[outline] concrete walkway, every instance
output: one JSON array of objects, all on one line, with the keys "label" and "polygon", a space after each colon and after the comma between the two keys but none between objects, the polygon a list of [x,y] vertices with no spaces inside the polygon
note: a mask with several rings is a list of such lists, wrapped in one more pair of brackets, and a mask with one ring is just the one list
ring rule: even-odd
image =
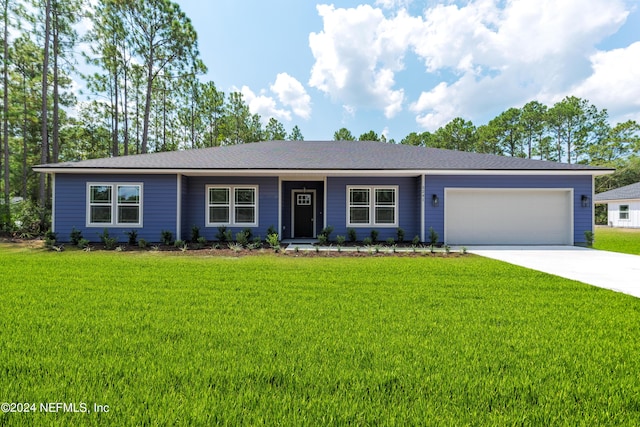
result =
[{"label": "concrete walkway", "polygon": [[640,298],[640,256],[603,251],[579,247],[562,246],[473,246],[467,248],[470,253],[502,261],[608,289],[628,294]]}]

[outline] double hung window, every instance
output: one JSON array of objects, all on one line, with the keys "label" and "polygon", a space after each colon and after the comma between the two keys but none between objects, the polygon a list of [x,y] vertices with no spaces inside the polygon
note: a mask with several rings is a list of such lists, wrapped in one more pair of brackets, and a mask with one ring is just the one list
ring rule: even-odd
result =
[{"label": "double hung window", "polygon": [[89,183],[87,189],[88,195],[87,226],[142,226],[142,184],[118,183]]},{"label": "double hung window", "polygon": [[251,186],[212,186],[207,186],[207,225],[211,226],[220,225],[257,226],[257,195],[258,191],[257,187]]},{"label": "double hung window", "polygon": [[397,226],[397,196],[398,188],[389,186],[379,187],[357,187],[347,187],[347,206],[348,226]]}]

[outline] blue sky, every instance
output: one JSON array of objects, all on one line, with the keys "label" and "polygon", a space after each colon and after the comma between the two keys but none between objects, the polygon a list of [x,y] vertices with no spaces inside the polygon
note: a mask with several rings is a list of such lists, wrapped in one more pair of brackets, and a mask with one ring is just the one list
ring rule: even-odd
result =
[{"label": "blue sky", "polygon": [[331,139],[336,130],[346,126],[356,137],[370,129],[398,141],[411,132],[433,131],[459,115],[480,126],[509,107],[520,107],[534,98],[549,105],[570,94],[586,98],[598,107],[608,109],[612,123],[629,119],[640,120],[640,3],[636,0],[474,0],[465,1],[400,0],[312,2],[307,0],[240,0],[228,1],[176,0],[198,31],[200,55],[209,69],[204,79],[213,81],[224,92],[241,91],[253,112],[261,115],[265,121],[274,116],[289,130],[297,123],[306,140]]}]

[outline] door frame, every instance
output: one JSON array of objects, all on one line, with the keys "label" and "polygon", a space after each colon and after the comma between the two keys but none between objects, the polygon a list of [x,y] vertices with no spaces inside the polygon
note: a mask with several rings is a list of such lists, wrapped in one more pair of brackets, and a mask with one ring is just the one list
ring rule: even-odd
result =
[{"label": "door frame", "polygon": [[312,222],[313,224],[312,231],[313,229],[312,238],[317,238],[316,227],[316,211],[317,195],[315,189],[296,188],[291,190],[291,239],[296,238],[295,233],[295,216],[296,198],[296,194],[312,194]]}]

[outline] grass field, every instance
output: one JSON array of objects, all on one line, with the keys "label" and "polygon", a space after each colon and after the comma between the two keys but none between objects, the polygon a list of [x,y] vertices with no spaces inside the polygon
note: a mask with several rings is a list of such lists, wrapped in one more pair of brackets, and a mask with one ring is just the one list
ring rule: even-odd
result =
[{"label": "grass field", "polygon": [[[270,255],[235,258],[193,257],[179,253],[47,252],[4,246],[0,246],[0,402],[37,403],[34,413],[0,413],[0,425],[254,425],[258,424],[305,425],[640,425],[640,299],[470,255],[449,259],[424,257],[306,258]],[[85,404],[90,413],[43,412],[39,406],[44,402]],[[95,413],[93,404],[108,405],[109,413]]]},{"label": "grass field", "polygon": [[597,249],[640,255],[640,229],[619,228],[597,227],[595,233],[595,239],[593,247]]}]

